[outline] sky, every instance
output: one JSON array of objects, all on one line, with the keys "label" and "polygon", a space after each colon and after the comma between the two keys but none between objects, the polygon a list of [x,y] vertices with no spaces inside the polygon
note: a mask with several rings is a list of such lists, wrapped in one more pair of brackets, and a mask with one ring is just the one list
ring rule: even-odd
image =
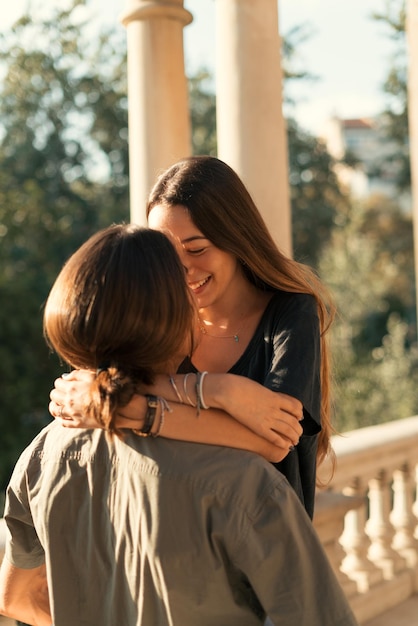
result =
[{"label": "sky", "polygon": [[[317,79],[312,83],[302,83],[299,89],[291,91],[297,102],[291,113],[303,128],[315,134],[320,133],[326,120],[333,115],[345,118],[374,116],[384,108],[383,82],[388,69],[393,48],[384,26],[370,18],[372,13],[384,9],[386,0],[279,0],[279,26],[281,34],[285,35],[293,27],[306,24],[310,28],[311,36],[298,49],[298,67],[315,75]],[[215,15],[215,0],[185,0],[185,6],[194,16],[193,22],[184,29],[186,68],[189,74],[202,67],[208,68],[216,79],[214,63],[216,42]],[[0,0],[0,29],[5,30],[29,6],[40,4],[45,7],[56,0]],[[95,20],[118,24],[118,17],[125,5],[125,0],[90,0]]]}]

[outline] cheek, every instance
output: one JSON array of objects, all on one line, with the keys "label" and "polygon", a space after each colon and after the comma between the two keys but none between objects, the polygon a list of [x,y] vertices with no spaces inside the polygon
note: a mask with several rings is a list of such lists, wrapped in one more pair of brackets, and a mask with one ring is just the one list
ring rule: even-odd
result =
[{"label": "cheek", "polygon": [[229,277],[234,276],[237,272],[239,266],[235,259],[231,259],[229,256],[225,256],[225,257],[218,259],[217,266],[218,271],[225,277]]}]

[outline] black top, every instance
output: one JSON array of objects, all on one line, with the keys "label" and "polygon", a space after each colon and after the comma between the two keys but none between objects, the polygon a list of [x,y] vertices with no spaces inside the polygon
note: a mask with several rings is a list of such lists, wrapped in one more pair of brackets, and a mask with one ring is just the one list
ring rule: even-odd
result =
[{"label": "black top", "polygon": [[[304,411],[303,434],[297,447],[281,462],[273,465],[285,475],[304,505],[309,515],[313,516],[316,474],[317,436],[320,430],[320,411],[321,399],[320,376],[320,333],[316,302],[314,296],[277,291],[270,300],[255,332],[244,353],[228,372],[247,377],[262,384],[273,391],[285,393],[296,398],[302,402]],[[180,373],[197,370],[188,357],[179,368]]]}]

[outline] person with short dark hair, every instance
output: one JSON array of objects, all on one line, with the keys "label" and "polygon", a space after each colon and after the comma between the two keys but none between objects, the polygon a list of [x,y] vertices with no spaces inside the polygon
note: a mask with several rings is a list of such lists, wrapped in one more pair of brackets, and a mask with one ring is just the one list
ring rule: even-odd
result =
[{"label": "person with short dark hair", "polygon": [[[174,441],[159,436],[173,407],[164,397],[145,393],[146,413],[140,431],[119,428],[117,414],[158,375],[167,376],[194,344],[195,304],[185,280],[183,267],[173,246],[163,233],[126,225],[112,226],[91,237],[67,262],[51,289],[45,308],[44,323],[46,339],[61,358],[73,367],[93,371],[91,395],[85,414],[102,425],[94,429],[63,429],[56,420],[45,428],[24,451],[16,465],[7,492],[5,514],[9,535],[0,574],[0,612],[36,626],[91,626],[261,626],[268,615],[275,626],[355,626],[355,620],[305,510],[284,476],[258,454],[219,446]],[[200,375],[194,388],[195,420],[205,422],[205,386]],[[246,428],[235,421],[237,438]]]}]

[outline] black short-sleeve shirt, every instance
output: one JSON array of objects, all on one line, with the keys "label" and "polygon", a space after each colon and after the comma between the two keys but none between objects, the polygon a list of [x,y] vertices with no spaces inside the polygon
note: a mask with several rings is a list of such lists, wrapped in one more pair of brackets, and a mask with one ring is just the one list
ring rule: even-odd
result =
[{"label": "black short-sleeve shirt", "polygon": [[[282,462],[274,465],[285,475],[304,505],[308,513],[312,518],[314,505],[316,470],[317,436],[321,428],[320,423],[321,390],[320,381],[320,333],[316,302],[313,296],[306,294],[292,293],[277,291],[273,295],[266,308],[257,328],[244,353],[229,371],[229,373],[245,376],[277,392],[285,393],[296,398],[302,402],[304,411],[303,434],[298,445]],[[179,372],[196,371],[190,359],[185,359],[180,368]]]}]

